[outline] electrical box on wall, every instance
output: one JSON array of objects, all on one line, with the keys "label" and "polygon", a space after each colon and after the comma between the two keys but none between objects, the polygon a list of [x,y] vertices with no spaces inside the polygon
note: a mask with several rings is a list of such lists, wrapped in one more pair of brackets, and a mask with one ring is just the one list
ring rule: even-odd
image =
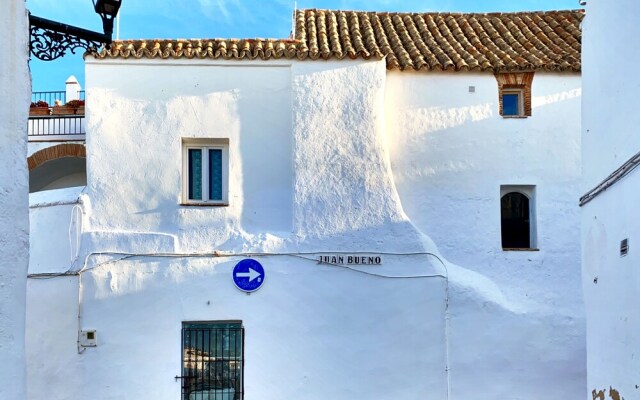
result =
[{"label": "electrical box on wall", "polygon": [[97,345],[97,339],[96,330],[82,330],[80,333],[80,346],[85,347],[96,347]]}]

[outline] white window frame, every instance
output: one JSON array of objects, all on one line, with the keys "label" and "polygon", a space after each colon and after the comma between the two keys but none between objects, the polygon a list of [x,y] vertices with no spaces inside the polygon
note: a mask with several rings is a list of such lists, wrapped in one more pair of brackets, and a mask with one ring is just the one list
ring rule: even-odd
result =
[{"label": "white window frame", "polygon": [[[183,138],[182,143],[182,204],[193,205],[228,205],[229,192],[229,143],[228,139],[203,139]],[[188,151],[191,149],[197,149],[202,151],[202,200],[194,199],[189,199],[189,156]],[[222,150],[222,199],[210,200],[209,176],[209,159],[208,150]]]},{"label": "white window frame", "polygon": [[[503,105],[503,115],[501,115],[505,118],[517,118],[525,116],[524,109],[524,90],[519,88],[503,88],[501,93]],[[518,102],[517,106],[518,106],[517,114],[513,114],[507,115],[504,112],[504,95],[512,95],[514,94],[518,96]]]},{"label": "white window frame", "polygon": [[[529,248],[503,248],[503,251],[539,251],[537,235],[537,222],[536,185],[501,185],[500,189],[499,206],[502,199],[506,194],[514,192],[522,194],[529,199],[529,227],[530,233]],[[502,214],[500,214],[500,221],[502,221]],[[501,227],[499,232],[502,232]]]}]

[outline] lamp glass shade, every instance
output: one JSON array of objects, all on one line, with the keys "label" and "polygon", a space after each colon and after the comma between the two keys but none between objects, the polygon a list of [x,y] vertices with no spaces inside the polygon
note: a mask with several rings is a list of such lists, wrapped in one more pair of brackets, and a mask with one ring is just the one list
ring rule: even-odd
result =
[{"label": "lamp glass shade", "polygon": [[114,18],[117,14],[121,5],[121,0],[93,0],[96,13],[109,17]]}]

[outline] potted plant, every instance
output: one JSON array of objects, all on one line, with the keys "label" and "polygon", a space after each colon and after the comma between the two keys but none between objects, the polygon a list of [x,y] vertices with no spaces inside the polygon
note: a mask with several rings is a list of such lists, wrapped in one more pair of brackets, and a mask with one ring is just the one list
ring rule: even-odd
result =
[{"label": "potted plant", "polygon": [[35,102],[31,102],[29,115],[49,115],[50,113],[49,105],[46,101],[40,100],[39,100]]},{"label": "potted plant", "polygon": [[69,107],[73,107],[75,112],[74,113],[79,115],[83,115],[84,113],[85,100],[72,100],[68,102],[67,102],[65,106]]},{"label": "potted plant", "polygon": [[60,100],[56,100],[55,103],[54,107],[52,109],[52,114],[55,115],[71,115],[75,114],[75,107],[71,106],[66,105],[68,104],[62,105],[62,104]]}]

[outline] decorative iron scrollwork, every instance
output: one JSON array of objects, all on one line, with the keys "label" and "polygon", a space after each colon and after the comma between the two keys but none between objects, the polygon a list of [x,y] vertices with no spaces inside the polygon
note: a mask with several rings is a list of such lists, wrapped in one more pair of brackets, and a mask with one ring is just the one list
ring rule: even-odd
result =
[{"label": "decorative iron scrollwork", "polygon": [[83,49],[88,52],[97,52],[100,47],[111,42],[111,38],[103,34],[71,26],[31,15],[30,16],[30,51],[32,55],[41,60],[46,61],[54,60],[63,56],[68,51],[75,54],[78,49]]},{"label": "decorative iron scrollwork", "polygon": [[51,30],[47,30],[32,26],[31,29],[31,53],[37,58],[41,60],[48,61],[54,60],[63,56],[67,50],[74,54],[79,47],[89,52],[96,52],[101,43],[97,42],[89,41],[72,36],[59,33]]}]

